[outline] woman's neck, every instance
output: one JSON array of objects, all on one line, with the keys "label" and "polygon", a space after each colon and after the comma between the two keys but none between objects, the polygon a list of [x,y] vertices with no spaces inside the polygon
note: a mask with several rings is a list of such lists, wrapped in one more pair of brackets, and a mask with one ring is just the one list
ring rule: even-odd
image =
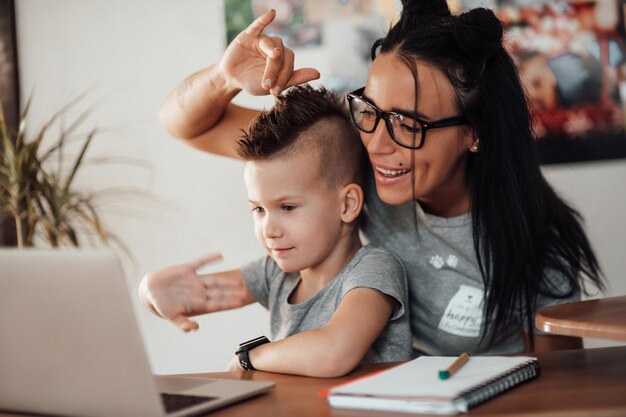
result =
[{"label": "woman's neck", "polygon": [[470,211],[470,205],[469,196],[466,197],[468,198],[460,199],[451,204],[443,202],[434,202],[434,203],[418,200],[425,213],[444,218],[450,218],[464,215]]},{"label": "woman's neck", "polygon": [[456,217],[468,213],[471,207],[470,200],[470,194],[469,187],[464,177],[448,181],[446,185],[438,188],[436,192],[431,196],[427,196],[423,198],[418,198],[418,201],[426,213],[445,218]]}]

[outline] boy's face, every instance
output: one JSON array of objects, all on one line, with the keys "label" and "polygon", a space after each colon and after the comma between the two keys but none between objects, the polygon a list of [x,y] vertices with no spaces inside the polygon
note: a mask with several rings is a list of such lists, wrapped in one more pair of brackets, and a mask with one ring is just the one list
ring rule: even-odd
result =
[{"label": "boy's face", "polygon": [[342,231],[342,209],[341,186],[331,191],[319,173],[319,154],[301,153],[277,158],[267,161],[247,161],[244,170],[244,179],[254,220],[256,237],[268,253],[283,271],[290,272],[322,268],[339,241]]}]

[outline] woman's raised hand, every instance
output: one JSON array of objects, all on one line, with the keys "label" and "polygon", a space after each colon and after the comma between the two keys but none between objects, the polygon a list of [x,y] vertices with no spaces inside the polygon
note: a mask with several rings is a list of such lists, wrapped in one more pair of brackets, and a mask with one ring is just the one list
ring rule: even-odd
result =
[{"label": "woman's raised hand", "polygon": [[259,17],[234,39],[226,50],[220,64],[220,70],[228,83],[253,95],[265,95],[270,93],[276,96],[280,94],[285,88],[315,80],[320,76],[319,72],[313,68],[294,69],[294,54],[292,50],[284,46],[280,37],[270,37],[264,34],[263,30],[272,22],[276,14],[274,10],[270,10]]}]

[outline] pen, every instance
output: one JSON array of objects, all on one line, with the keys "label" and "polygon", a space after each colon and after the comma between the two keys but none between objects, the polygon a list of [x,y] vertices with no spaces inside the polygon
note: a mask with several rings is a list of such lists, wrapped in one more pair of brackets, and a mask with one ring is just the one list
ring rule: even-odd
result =
[{"label": "pen", "polygon": [[439,370],[439,378],[442,380],[448,379],[450,377],[460,369],[464,364],[468,362],[470,358],[467,353],[463,353],[445,370]]}]

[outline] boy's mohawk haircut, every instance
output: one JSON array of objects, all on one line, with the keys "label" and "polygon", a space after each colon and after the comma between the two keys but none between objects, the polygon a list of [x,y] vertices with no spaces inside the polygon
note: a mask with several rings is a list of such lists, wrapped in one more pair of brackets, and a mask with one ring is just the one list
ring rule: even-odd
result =
[{"label": "boy's mohawk haircut", "polygon": [[300,151],[308,152],[313,148],[318,155],[320,175],[331,185],[348,182],[363,183],[366,161],[364,148],[352,123],[345,103],[333,93],[323,88],[317,89],[307,85],[292,87],[285,95],[279,96],[274,107],[259,114],[250,124],[236,146],[236,151],[244,160],[251,161],[267,160]]},{"label": "boy's mohawk haircut", "polygon": [[243,134],[236,147],[238,154],[245,160],[259,160],[268,159],[286,149],[296,142],[300,135],[308,130],[320,120],[334,116],[347,117],[345,107],[336,95],[322,87],[317,89],[307,85],[291,87],[285,94],[278,97],[275,106],[271,109],[263,112],[253,120]]}]

